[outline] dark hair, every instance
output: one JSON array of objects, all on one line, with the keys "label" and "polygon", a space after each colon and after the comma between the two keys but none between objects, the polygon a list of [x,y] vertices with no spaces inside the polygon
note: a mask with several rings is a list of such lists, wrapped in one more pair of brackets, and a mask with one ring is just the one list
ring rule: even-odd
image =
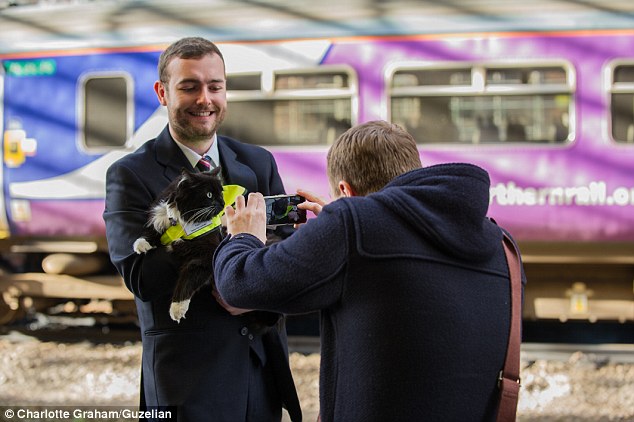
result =
[{"label": "dark hair", "polygon": [[161,82],[166,83],[170,80],[166,68],[170,61],[176,57],[183,59],[201,58],[207,55],[217,54],[221,58],[224,64],[224,58],[218,47],[212,42],[200,37],[185,37],[173,43],[164,50],[159,59],[158,68],[158,74]]}]

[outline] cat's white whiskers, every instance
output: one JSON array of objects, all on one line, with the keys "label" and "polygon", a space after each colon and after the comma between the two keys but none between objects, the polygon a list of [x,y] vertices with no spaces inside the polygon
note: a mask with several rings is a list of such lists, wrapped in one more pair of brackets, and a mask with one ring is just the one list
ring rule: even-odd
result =
[{"label": "cat's white whiskers", "polygon": [[209,206],[211,207],[204,207],[196,209],[189,211],[194,213],[190,218],[186,218],[185,214],[182,215],[184,221],[187,222],[198,221],[199,217],[212,218],[214,214],[211,212],[214,211],[213,206]]}]

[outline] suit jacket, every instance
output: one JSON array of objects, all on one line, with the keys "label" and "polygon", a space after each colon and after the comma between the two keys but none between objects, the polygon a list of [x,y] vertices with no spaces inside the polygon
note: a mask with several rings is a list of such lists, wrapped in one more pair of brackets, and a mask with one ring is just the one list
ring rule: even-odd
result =
[{"label": "suit jacket", "polygon": [[[204,421],[237,421],[245,418],[251,372],[250,355],[255,354],[265,368],[274,374],[274,379],[263,381],[277,388],[281,402],[294,420],[301,420],[301,413],[289,367],[283,319],[272,329],[262,335],[253,334],[249,328],[249,315],[232,316],[213,299],[210,286],[206,286],[194,295],[185,319],[178,323],[170,319],[168,310],[177,277],[177,264],[165,248],[157,248],[139,256],[131,247],[146,223],[148,206],[184,168],[194,170],[171,136],[167,126],[158,137],[147,142],[136,151],[120,159],[108,169],[106,181],[106,202],[104,217],[111,260],[135,297],[143,342],[141,401],[147,406],[178,406],[179,420]],[[218,136],[217,140],[225,182],[243,186],[250,192],[259,192],[268,195],[285,193],[273,156],[263,148],[238,142],[228,137]]]}]

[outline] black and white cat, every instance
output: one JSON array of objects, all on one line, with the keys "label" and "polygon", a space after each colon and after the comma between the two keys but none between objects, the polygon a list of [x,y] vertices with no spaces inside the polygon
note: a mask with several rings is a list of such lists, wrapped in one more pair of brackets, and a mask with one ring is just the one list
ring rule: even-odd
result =
[{"label": "black and white cat", "polygon": [[142,236],[133,243],[135,253],[142,254],[162,244],[175,254],[179,265],[179,275],[172,298],[169,312],[172,319],[177,322],[184,318],[194,293],[207,283],[213,284],[213,253],[225,235],[219,216],[224,207],[223,187],[219,175],[221,169],[217,168],[209,172],[199,172],[193,173],[186,170],[166,188],[150,207],[148,222]]}]

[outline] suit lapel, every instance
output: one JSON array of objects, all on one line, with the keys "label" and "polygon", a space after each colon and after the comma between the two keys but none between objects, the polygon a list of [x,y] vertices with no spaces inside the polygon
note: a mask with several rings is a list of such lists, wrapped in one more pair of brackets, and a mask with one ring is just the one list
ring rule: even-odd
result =
[{"label": "suit lapel", "polygon": [[258,191],[257,177],[253,170],[248,166],[237,160],[236,154],[224,140],[222,136],[217,137],[221,166],[222,166],[225,178],[225,183],[230,184],[237,184],[247,189],[247,192],[254,192]]},{"label": "suit lapel", "polygon": [[169,132],[168,126],[167,125],[157,138],[156,145],[156,159],[158,163],[165,167],[164,175],[169,181],[173,180],[180,175],[183,168],[193,172],[195,171],[181,150],[172,138]]},{"label": "suit lapel", "polygon": [[[225,142],[222,136],[217,137],[220,159],[225,179],[225,183],[230,184],[236,184],[246,188],[248,192],[253,192],[258,191],[257,177],[254,171],[248,166],[239,161],[236,154],[231,148],[229,144]],[[191,171],[195,171],[185,156],[170,135],[167,125],[157,138],[156,143],[156,161],[165,168],[164,176],[170,181],[179,176],[183,168]]]}]

